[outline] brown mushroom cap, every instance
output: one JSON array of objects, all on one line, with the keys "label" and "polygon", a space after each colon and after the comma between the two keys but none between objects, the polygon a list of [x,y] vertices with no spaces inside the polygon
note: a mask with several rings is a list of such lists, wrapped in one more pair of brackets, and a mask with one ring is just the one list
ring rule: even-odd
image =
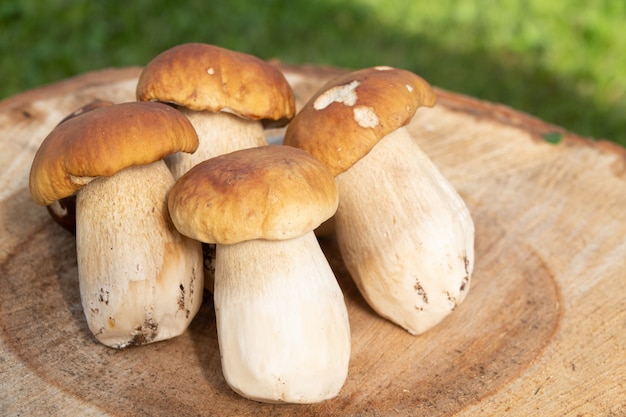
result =
[{"label": "brown mushroom cap", "polygon": [[267,120],[276,121],[275,125],[285,124],[295,115],[295,99],[290,86],[281,72],[270,64],[254,56],[202,43],[188,43],[176,46],[159,54],[148,63],[140,75],[136,90],[137,99],[143,101],[157,101],[173,103],[191,110],[217,112],[226,111],[251,120]]},{"label": "brown mushroom cap", "polygon": [[306,152],[295,148],[279,145],[268,145],[260,147],[244,149],[212,158],[197,165],[179,179],[170,192],[168,203],[173,223],[182,234],[207,243],[232,244],[255,239],[280,240],[294,238],[312,230],[335,213],[338,203],[338,195],[334,178],[325,166]]},{"label": "brown mushroom cap", "polygon": [[344,74],[332,80],[320,89],[307,103],[294,118],[287,128],[283,144],[306,150],[325,164],[337,175],[346,170],[368,153],[383,137],[408,123],[419,106],[433,106],[437,98],[431,86],[420,77],[408,71],[389,67],[373,67]]},{"label": "brown mushroom cap", "polygon": [[192,152],[198,147],[198,138],[195,130],[187,118],[181,113],[168,105],[157,103],[130,102],[119,104],[103,106],[64,121],[54,128],[43,141],[34,158],[30,173],[30,189],[32,197],[37,204],[46,205],[70,195],[94,178],[100,176],[110,176],[127,167],[148,164],[158,160],[169,154],[180,151]]}]

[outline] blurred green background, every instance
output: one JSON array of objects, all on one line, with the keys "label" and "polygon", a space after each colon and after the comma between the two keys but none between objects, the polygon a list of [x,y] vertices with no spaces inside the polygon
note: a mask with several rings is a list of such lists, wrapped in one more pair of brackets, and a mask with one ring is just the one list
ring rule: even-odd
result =
[{"label": "blurred green background", "polygon": [[330,65],[355,69],[375,65],[389,65],[411,70],[441,88],[508,105],[587,137],[608,139],[626,146],[626,0],[440,0],[434,1],[404,0],[325,0],[296,2],[283,0],[252,1],[244,0],[175,2],[162,0],[154,1],[4,0],[0,6],[0,99],[25,90],[91,70],[144,64],[161,51],[183,42],[205,42],[256,55],[264,59],[277,58],[287,63]]}]

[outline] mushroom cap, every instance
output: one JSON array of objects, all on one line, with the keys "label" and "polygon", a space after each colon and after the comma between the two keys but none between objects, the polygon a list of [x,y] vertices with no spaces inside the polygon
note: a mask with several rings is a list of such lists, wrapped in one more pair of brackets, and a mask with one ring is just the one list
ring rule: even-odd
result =
[{"label": "mushroom cap", "polygon": [[281,145],[268,145],[259,147],[244,149],[221,155],[199,163],[179,179],[170,191],[168,206],[173,223],[182,234],[206,243],[232,244],[254,239],[283,240],[300,236],[316,227],[335,213],[338,205],[338,194],[334,178],[325,166],[305,151]]},{"label": "mushroom cap", "polygon": [[295,99],[291,88],[283,74],[275,67],[255,56],[202,43],[186,43],[171,48],[154,57],[145,67],[140,75],[136,90],[137,99],[143,101],[158,101],[172,103],[196,111],[229,112],[250,120],[268,120],[275,121],[274,125],[283,125],[293,118],[295,111]]},{"label": "mushroom cap", "polygon": [[409,71],[384,66],[368,68],[344,74],[330,81],[317,92],[296,115],[287,128],[283,144],[304,149],[328,166],[333,174],[337,175],[346,170],[368,153],[383,137],[408,123],[421,105],[431,107],[435,104],[436,96],[431,86],[420,77]]},{"label": "mushroom cap", "polygon": [[193,153],[198,145],[198,139],[195,129],[184,115],[170,106],[160,103],[129,102],[120,104],[102,106],[65,120],[53,129],[43,141],[35,155],[30,172],[30,192],[35,202],[43,206],[72,194],[95,177],[112,175],[119,171],[131,166],[145,165],[156,161],[169,154],[180,151]]}]

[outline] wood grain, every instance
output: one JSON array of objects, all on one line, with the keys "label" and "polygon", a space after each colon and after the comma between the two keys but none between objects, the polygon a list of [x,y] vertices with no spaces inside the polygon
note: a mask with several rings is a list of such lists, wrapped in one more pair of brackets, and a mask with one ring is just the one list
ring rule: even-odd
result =
[{"label": "wood grain", "polygon": [[[573,415],[626,415],[624,376],[626,369],[626,297],[625,293],[626,225],[626,157],[623,149],[607,143],[592,142],[514,110],[438,89],[438,106],[419,111],[409,126],[411,133],[465,198],[476,224],[476,266],[472,288],[465,302],[438,327],[418,338],[377,317],[363,301],[346,272],[332,236],[320,241],[346,295],[352,329],[353,351],[348,380],[338,398],[316,405],[267,405],[243,399],[228,389],[221,374],[211,297],[207,294],[201,311],[185,335],[170,341],[118,351],[97,344],[88,332],[79,300],[74,237],[52,221],[44,208],[34,205],[28,191],[28,173],[34,152],[50,129],[71,111],[97,98],[118,102],[134,100],[134,88],[140,67],[93,72],[0,101],[1,180],[0,190],[0,415],[111,415],[182,416],[215,415],[273,416],[354,415],[364,416],[473,415],[550,416]],[[299,107],[325,81],[340,70],[313,66],[288,66],[277,63],[295,90]],[[554,132],[562,136],[558,145],[546,142],[543,135]]]}]

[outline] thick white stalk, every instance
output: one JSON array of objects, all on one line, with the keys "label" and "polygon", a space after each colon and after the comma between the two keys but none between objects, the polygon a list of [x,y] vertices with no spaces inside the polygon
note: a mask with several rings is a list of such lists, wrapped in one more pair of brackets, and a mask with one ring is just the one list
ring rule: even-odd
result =
[{"label": "thick white stalk", "polygon": [[469,289],[474,260],[474,226],[469,211],[461,197],[421,149],[405,129],[401,128],[385,137],[368,154],[349,169],[336,177],[340,196],[339,206],[335,216],[338,244],[347,268],[365,299],[379,314],[404,328],[412,334],[420,334],[437,324],[463,300]]},{"label": "thick white stalk", "polygon": [[199,146],[194,153],[179,152],[169,155],[164,158],[173,175],[177,179],[198,163],[216,156],[232,152],[236,150],[266,145],[267,143],[261,122],[244,119],[229,113],[221,112],[217,113],[194,111],[181,107],[180,111],[186,115],[196,130],[199,140]]},{"label": "thick white stalk", "polygon": [[218,336],[224,376],[232,389],[244,397],[264,402],[313,403],[334,397],[338,394],[347,376],[350,353],[350,330],[343,294],[312,231],[300,237],[284,241],[255,240],[231,245],[217,245],[215,288],[214,295]]},{"label": "thick white stalk", "polygon": [[139,345],[171,338],[183,333],[201,305],[203,288],[203,270],[200,243],[179,234],[171,223],[167,210],[166,195],[175,181],[162,160],[149,165],[127,168],[110,177],[99,177],[86,184],[78,193],[76,210],[77,232],[76,236],[81,299],[90,330],[101,343],[118,349],[130,345]]}]

